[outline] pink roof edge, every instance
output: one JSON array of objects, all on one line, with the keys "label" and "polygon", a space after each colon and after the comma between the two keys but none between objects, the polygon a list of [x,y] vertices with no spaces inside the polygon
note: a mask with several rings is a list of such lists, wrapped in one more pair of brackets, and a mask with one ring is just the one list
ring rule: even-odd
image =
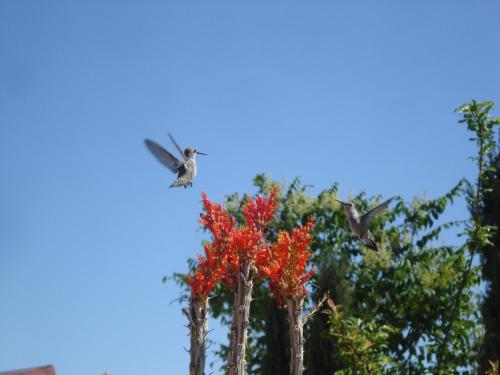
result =
[{"label": "pink roof edge", "polygon": [[46,366],[31,368],[22,369],[6,371],[0,371],[0,375],[55,375],[55,368],[51,365],[46,365]]}]

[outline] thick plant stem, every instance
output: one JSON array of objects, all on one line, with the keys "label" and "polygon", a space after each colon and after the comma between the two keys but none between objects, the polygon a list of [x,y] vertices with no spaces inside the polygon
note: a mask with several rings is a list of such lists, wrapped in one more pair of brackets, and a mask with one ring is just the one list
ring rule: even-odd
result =
[{"label": "thick plant stem", "polygon": [[204,375],[206,352],[206,348],[205,341],[208,330],[208,299],[203,300],[196,297],[191,297],[189,307],[189,309],[183,309],[183,313],[187,316],[189,323],[188,327],[190,332],[190,362],[189,371],[190,375]]},{"label": "thick plant stem", "polygon": [[249,316],[252,290],[253,286],[254,267],[251,261],[247,260],[240,264],[237,286],[235,293],[233,305],[233,317],[231,329],[230,343],[228,357],[227,375],[244,375],[246,362],[245,358],[246,354],[247,334],[247,330],[249,323]]},{"label": "thick plant stem", "polygon": [[290,375],[302,375],[304,370],[303,363],[303,349],[304,345],[303,328],[304,322],[305,320],[303,316],[303,298],[296,298],[292,299],[288,299],[287,304],[290,338]]}]

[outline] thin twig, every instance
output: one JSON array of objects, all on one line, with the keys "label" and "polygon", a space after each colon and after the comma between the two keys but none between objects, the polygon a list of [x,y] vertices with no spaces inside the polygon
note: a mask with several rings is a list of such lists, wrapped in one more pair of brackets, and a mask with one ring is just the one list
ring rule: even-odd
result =
[{"label": "thin twig", "polygon": [[325,293],[318,303],[315,306],[303,319],[303,325],[304,323],[305,325],[309,318],[316,314],[328,297],[328,293]]}]

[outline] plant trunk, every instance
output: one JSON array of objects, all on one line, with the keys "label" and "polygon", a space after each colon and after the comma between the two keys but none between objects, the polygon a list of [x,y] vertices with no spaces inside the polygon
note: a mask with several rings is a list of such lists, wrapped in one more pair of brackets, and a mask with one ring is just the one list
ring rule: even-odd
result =
[{"label": "plant trunk", "polygon": [[302,375],[304,370],[303,363],[303,349],[304,345],[303,328],[304,323],[303,310],[303,298],[297,298],[293,299],[288,299],[287,304],[290,338],[290,375]]},{"label": "plant trunk", "polygon": [[190,299],[189,310],[183,308],[183,313],[187,316],[189,323],[188,327],[190,332],[190,362],[189,371],[190,375],[204,375],[206,352],[205,340],[208,330],[208,321],[207,317],[208,313],[208,299],[202,300],[193,297]]},{"label": "plant trunk", "polygon": [[227,375],[244,375],[246,362],[245,358],[246,354],[247,334],[247,330],[249,323],[249,316],[252,290],[253,286],[254,267],[250,261],[247,260],[240,264],[237,286],[235,293],[233,305],[233,315],[231,329],[230,343],[228,357]]}]

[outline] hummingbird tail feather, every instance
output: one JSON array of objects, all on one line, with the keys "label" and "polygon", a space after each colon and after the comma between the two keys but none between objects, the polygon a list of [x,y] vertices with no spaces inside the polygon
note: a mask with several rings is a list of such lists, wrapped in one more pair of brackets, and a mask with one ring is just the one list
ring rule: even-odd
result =
[{"label": "hummingbird tail feather", "polygon": [[368,238],[365,242],[368,248],[373,249],[371,250],[377,251],[379,250],[377,245],[375,241],[371,238]]},{"label": "hummingbird tail feather", "polygon": [[186,185],[187,183],[187,181],[183,179],[177,179],[169,186],[170,188],[177,187],[181,187]]}]

